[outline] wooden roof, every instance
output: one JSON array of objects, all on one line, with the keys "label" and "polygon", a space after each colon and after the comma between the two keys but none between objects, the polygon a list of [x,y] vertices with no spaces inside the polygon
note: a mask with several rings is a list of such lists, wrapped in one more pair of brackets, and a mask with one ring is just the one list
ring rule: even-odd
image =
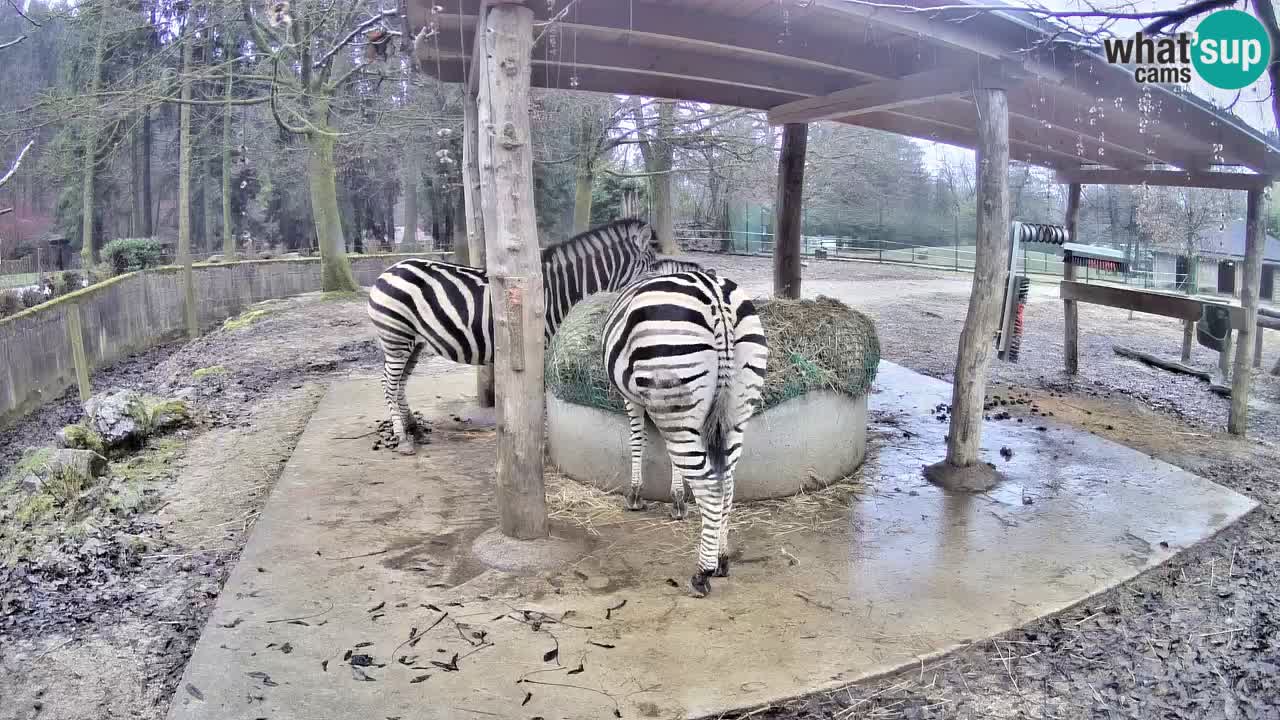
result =
[{"label": "wooden roof", "polygon": [[[1063,29],[1018,11],[998,12],[953,9],[972,0],[887,0],[924,12],[885,8],[848,0],[558,0],[530,0],[536,14],[533,86],[630,94],[706,102],[770,111],[771,122],[829,119],[968,148],[976,146],[976,108],[970,92],[979,83],[1009,87],[1011,157],[1058,170],[1065,180],[1084,169],[1094,182],[1145,179],[1147,170],[1164,165],[1180,169],[1181,184],[1201,184],[1225,169],[1280,176],[1280,147],[1244,122],[1193,95],[1135,83],[1130,71],[1108,64],[1100,54],[1079,49]],[[434,21],[438,32],[421,44],[419,57],[423,71],[459,83],[471,61],[475,23],[481,0],[408,0],[410,22],[415,31]],[[560,12],[554,31],[546,19]],[[950,10],[927,10],[944,3]]]}]

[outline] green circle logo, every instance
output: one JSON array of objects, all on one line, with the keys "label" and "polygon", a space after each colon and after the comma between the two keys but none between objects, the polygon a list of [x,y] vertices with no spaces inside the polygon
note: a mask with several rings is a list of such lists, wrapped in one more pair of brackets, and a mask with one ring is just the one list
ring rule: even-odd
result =
[{"label": "green circle logo", "polygon": [[1261,22],[1247,12],[1227,9],[1215,12],[1209,15],[1199,24],[1192,54],[1192,61],[1198,73],[1206,82],[1220,89],[1233,90],[1245,87],[1258,80],[1271,60],[1272,52],[1269,38]]}]

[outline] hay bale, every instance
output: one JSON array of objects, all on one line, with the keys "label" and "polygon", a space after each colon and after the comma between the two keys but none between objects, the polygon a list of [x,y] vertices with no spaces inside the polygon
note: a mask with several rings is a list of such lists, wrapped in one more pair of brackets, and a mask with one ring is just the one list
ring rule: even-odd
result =
[{"label": "hay bale", "polygon": [[[880,347],[874,324],[867,316],[834,299],[822,296],[815,300],[755,299],[770,349],[762,403],[759,412],[815,390],[834,390],[857,398],[867,393],[875,377],[880,359]],[[607,379],[600,344],[606,315],[616,299],[615,293],[599,293],[585,300],[572,309],[554,337],[546,355],[546,386],[555,396],[567,402],[624,413],[623,399]]]}]

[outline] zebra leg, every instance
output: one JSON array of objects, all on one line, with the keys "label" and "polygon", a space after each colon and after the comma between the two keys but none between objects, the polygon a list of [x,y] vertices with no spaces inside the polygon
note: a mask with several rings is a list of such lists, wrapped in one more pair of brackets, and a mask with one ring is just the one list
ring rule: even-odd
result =
[{"label": "zebra leg", "polygon": [[631,476],[630,485],[625,500],[625,506],[627,510],[637,511],[646,509],[647,505],[641,498],[643,457],[645,442],[644,407],[627,399],[625,403],[629,417],[630,433],[629,445],[631,456]]},{"label": "zebra leg", "polygon": [[417,428],[417,422],[407,401],[407,388],[408,382],[420,358],[424,346],[416,343],[405,362],[400,381],[397,398],[397,409],[402,418],[407,435],[413,435]]},{"label": "zebra leg", "polygon": [[714,576],[719,566],[721,528],[723,513],[723,489],[719,478],[714,477],[703,444],[698,441],[696,451],[699,455],[686,455],[683,459],[700,461],[701,472],[690,480],[690,486],[698,504],[702,521],[698,555],[698,571],[691,579],[692,590],[700,597],[704,597],[710,593],[710,577]]},{"label": "zebra leg", "polygon": [[402,345],[389,343],[382,341],[384,356],[384,366],[383,377],[384,397],[392,420],[393,441],[401,454],[411,455],[416,451],[413,434],[407,431],[405,417],[401,410],[402,387],[406,379],[405,371],[406,365],[413,353],[413,347],[409,344]]},{"label": "zebra leg", "polygon": [[730,523],[730,518],[734,501],[734,473],[732,469],[726,468],[724,477],[721,521],[718,539],[718,553],[717,566],[714,573],[714,577],[729,577],[729,543],[728,539]]},{"label": "zebra leg", "polygon": [[686,492],[687,486],[679,469],[675,464],[672,464],[671,471],[671,482],[670,491],[672,499],[672,504],[670,510],[671,517],[676,520],[682,520],[686,518],[687,512]]}]

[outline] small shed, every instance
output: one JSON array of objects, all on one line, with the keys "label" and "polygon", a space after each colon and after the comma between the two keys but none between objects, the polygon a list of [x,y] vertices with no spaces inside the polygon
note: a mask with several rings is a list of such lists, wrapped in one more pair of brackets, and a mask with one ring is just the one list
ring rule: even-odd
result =
[{"label": "small shed", "polygon": [[[1196,291],[1238,296],[1243,285],[1243,271],[1247,251],[1246,222],[1242,217],[1213,228],[1199,244],[1200,257],[1190,260],[1173,249],[1156,249],[1153,254],[1153,273],[1156,286],[1182,290],[1190,277],[1196,278]],[[1263,250],[1262,271],[1259,295],[1262,300],[1274,301],[1275,275],[1280,263],[1280,240],[1267,233]],[[1193,273],[1192,262],[1197,265]]]}]

